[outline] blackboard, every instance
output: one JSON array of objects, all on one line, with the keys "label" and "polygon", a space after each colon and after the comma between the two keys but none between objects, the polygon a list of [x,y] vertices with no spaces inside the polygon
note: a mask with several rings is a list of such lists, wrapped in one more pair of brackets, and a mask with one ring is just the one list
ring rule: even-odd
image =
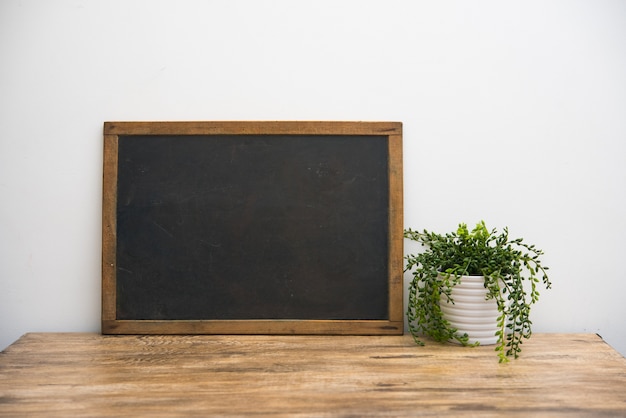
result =
[{"label": "blackboard", "polygon": [[103,220],[103,333],[271,333],[402,334],[402,233],[401,124],[389,122],[105,122],[105,145]]}]

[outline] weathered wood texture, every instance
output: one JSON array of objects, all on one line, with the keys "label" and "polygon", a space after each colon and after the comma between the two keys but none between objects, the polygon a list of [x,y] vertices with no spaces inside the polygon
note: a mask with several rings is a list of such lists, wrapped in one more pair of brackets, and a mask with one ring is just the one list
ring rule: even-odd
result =
[{"label": "weathered wood texture", "polygon": [[409,335],[401,336],[104,336],[95,334],[27,334],[0,354],[0,416],[239,416],[243,415],[280,416],[549,416],[626,416],[626,360],[594,334],[537,334],[525,343],[522,358],[500,365],[492,347],[467,348],[429,343],[424,347],[416,346]]}]

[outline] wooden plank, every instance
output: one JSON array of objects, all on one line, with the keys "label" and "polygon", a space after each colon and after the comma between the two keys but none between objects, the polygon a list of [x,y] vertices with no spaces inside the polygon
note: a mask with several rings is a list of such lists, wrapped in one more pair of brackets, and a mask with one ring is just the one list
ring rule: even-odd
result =
[{"label": "wooden plank", "polygon": [[118,145],[118,135],[106,134],[104,138],[103,183],[102,237],[102,321],[110,321],[115,319],[116,305],[116,284],[115,280],[116,262],[116,234],[117,230],[116,219],[117,193]]},{"label": "wooden plank", "polygon": [[236,416],[247,415],[276,416],[509,416],[517,417],[540,416],[626,416],[626,360],[594,334],[536,334],[525,343],[521,358],[506,364],[499,364],[492,347],[466,348],[454,345],[430,343],[423,347],[416,346],[410,336],[205,336],[103,336],[96,334],[26,334],[0,355],[0,416],[91,416]]},{"label": "wooden plank", "polygon": [[404,226],[403,219],[404,212],[403,205],[403,172],[402,149],[402,134],[401,127],[398,127],[397,132],[389,136],[388,149],[389,147],[389,171],[390,193],[389,212],[390,222],[389,233],[390,287],[389,302],[390,320],[403,323],[404,314],[403,307],[403,293],[404,281],[403,276],[404,270],[404,247],[403,230]]},{"label": "wooden plank", "polygon": [[180,321],[168,320],[164,321],[152,320],[135,321],[131,320],[111,320],[103,322],[103,334],[162,334],[167,335],[190,334],[243,334],[262,335],[266,334],[287,335],[299,334],[318,335],[397,335],[403,333],[403,321],[373,320],[269,320],[210,320]]},{"label": "wooden plank", "polygon": [[160,135],[183,134],[187,135],[202,134],[266,134],[312,134],[321,135],[325,134],[368,135],[387,135],[400,133],[402,129],[402,122],[365,122],[317,121],[190,121],[140,122],[104,122],[104,134],[117,135]]}]

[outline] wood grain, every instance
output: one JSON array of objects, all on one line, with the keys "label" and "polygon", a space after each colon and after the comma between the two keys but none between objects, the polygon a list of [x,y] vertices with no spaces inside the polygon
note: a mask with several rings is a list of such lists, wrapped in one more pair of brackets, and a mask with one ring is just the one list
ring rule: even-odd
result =
[{"label": "wood grain", "polygon": [[401,127],[397,127],[395,135],[390,134],[388,144],[389,160],[389,180],[390,184],[389,203],[389,216],[390,220],[389,231],[389,258],[390,291],[389,299],[390,303],[389,313],[391,322],[400,323],[404,326],[403,296],[404,248],[403,246],[404,240],[397,237],[403,237],[404,214],[403,201],[403,178],[402,147],[402,136]]},{"label": "wood grain", "polygon": [[521,358],[506,364],[499,364],[492,347],[467,348],[429,343],[424,347],[415,346],[410,336],[205,336],[103,336],[96,334],[26,334],[0,355],[0,416],[215,416],[259,415],[264,416],[554,416],[626,416],[626,360],[594,334],[537,334],[525,343]]},{"label": "wood grain", "polygon": [[118,135],[104,135],[103,182],[103,190],[102,233],[102,321],[110,321],[115,319],[116,303],[116,295],[115,274],[117,222],[116,223],[117,185],[116,181],[118,166]]},{"label": "wood grain", "polygon": [[168,135],[175,134],[179,135],[238,134],[266,134],[287,135],[292,134],[321,135],[325,134],[368,135],[398,135],[402,133],[402,122],[367,122],[345,121],[179,121],[150,122],[146,121],[129,121],[127,122],[104,122],[104,135]]}]

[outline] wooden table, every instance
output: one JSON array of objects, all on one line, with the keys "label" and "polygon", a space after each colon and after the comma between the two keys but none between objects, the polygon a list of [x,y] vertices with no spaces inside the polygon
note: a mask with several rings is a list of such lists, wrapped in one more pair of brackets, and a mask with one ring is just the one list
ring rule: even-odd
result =
[{"label": "wooden table", "polygon": [[32,333],[24,336],[0,354],[0,416],[91,416],[235,416],[246,415],[277,416],[521,416],[525,417],[548,416],[626,416],[626,360],[595,334],[536,334],[524,344],[521,358],[501,365],[492,347],[467,348],[430,342],[424,347],[416,346],[409,335],[399,336],[104,336],[97,334],[51,333]]}]

